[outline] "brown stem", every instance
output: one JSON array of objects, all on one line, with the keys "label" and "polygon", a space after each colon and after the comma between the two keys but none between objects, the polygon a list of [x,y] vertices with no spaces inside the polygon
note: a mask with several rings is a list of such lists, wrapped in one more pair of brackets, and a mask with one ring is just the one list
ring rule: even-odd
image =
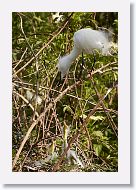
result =
[{"label": "brown stem", "polygon": [[88,122],[89,124],[90,116],[91,116],[96,112],[98,107],[100,106],[102,102],[107,96],[111,91],[113,88],[109,89],[108,88],[107,94],[102,97],[93,109],[88,115],[86,119],[85,119],[83,123],[80,127],[80,128],[76,134],[71,138],[66,149],[65,149],[58,162],[53,166],[52,171],[54,172],[58,170],[60,166],[60,165],[64,158],[67,152],[70,148],[70,147],[74,141],[78,138],[79,134],[83,131],[85,126],[87,126]]},{"label": "brown stem", "polygon": [[48,111],[49,110],[53,107],[53,105],[57,103],[60,99],[62,99],[65,94],[69,91],[73,89],[75,86],[80,84],[81,82],[82,81],[77,81],[76,83],[72,85],[67,88],[60,94],[55,98],[53,102],[49,103],[48,107],[43,111],[37,119],[37,120],[32,123],[25,136],[19,148],[13,161],[13,165],[12,169],[14,168],[16,164],[20,154],[25,144],[28,139],[30,134],[34,128],[38,123],[44,116]]},{"label": "brown stem", "polygon": [[72,12],[69,17],[67,19],[64,24],[59,30],[59,31],[56,32],[56,34],[52,34],[53,37],[38,51],[36,55],[31,58],[26,64],[13,74],[13,78],[15,76],[20,72],[26,67],[37,57],[38,57],[38,56],[44,49],[48,47],[51,42],[60,34],[69,22],[70,19],[73,14]]}]

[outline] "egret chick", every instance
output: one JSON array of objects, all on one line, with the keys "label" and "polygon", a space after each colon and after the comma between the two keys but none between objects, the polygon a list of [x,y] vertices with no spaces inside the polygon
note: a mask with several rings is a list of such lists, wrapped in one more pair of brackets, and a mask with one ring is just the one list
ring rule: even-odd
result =
[{"label": "egret chick", "polygon": [[92,53],[96,50],[100,51],[103,55],[109,55],[109,53],[110,43],[108,39],[108,35],[106,32],[97,30],[93,30],[89,28],[83,28],[85,29],[81,29],[74,33],[73,39],[74,43],[74,45],[73,49],[69,54],[65,56],[60,58],[58,63],[57,65],[58,69],[61,73],[61,78],[62,80],[69,71],[69,69],[72,63],[82,52],[88,54],[94,54]]}]

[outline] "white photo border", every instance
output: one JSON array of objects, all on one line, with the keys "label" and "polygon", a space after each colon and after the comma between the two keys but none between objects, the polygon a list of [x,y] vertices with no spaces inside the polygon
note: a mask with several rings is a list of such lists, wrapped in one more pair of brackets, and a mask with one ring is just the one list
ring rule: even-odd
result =
[{"label": "white photo border", "polygon": [[[94,0],[85,0],[87,1],[79,0],[71,0],[67,1],[61,0],[37,0],[24,0],[20,1],[16,0],[12,1],[4,0],[0,7],[0,21],[1,25],[0,30],[0,43],[1,41],[0,50],[0,54],[1,59],[0,68],[0,84],[1,88],[0,99],[0,125],[1,129],[0,136],[0,179],[1,183],[6,184],[130,184],[130,4],[128,0],[121,1],[115,0]],[[24,12],[118,12],[118,40],[119,54],[118,52],[119,62],[118,68],[119,76],[119,84],[118,88],[119,92],[118,100],[118,114],[119,118],[118,123],[119,129],[118,152],[118,172],[12,172],[12,12],[19,12]]]}]

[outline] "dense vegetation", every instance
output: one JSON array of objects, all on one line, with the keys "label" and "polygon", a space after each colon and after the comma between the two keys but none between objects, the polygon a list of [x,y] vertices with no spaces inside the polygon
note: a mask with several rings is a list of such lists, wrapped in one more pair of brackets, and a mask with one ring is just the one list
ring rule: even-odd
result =
[{"label": "dense vegetation", "polygon": [[[32,13],[13,13],[12,26],[12,40],[13,80],[13,116],[12,143],[13,165],[13,171],[90,171],[88,172],[97,171],[118,171],[118,93],[117,89],[118,69],[118,53],[115,44],[112,50],[112,56],[103,56],[98,52],[95,56],[89,55],[80,56],[71,67],[67,80],[60,80],[60,74],[56,67],[59,56],[69,53],[73,46],[73,36],[74,32],[82,28],[89,27],[95,29],[99,29],[103,28],[107,31],[111,30],[113,43],[117,43],[118,27],[118,17],[117,13],[51,13]],[[68,153],[72,153],[75,157],[68,157]],[[84,58],[84,69],[81,67]],[[68,147],[65,146],[68,141]]]}]

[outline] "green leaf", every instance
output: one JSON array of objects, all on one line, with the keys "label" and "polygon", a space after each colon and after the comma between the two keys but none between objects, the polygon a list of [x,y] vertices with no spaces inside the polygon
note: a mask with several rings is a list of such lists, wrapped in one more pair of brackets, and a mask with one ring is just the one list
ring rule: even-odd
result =
[{"label": "green leaf", "polygon": [[94,144],[93,147],[95,152],[97,156],[100,156],[100,154],[102,150],[102,145]]},{"label": "green leaf", "polygon": [[75,114],[74,113],[70,106],[66,105],[63,109],[64,114],[66,111],[67,111],[71,113],[71,114]]},{"label": "green leaf", "polygon": [[102,137],[103,135],[104,134],[100,131],[94,131],[93,134],[95,136]]},{"label": "green leaf", "polygon": [[99,120],[103,120],[105,118],[102,116],[92,116],[89,118],[95,121]]}]

